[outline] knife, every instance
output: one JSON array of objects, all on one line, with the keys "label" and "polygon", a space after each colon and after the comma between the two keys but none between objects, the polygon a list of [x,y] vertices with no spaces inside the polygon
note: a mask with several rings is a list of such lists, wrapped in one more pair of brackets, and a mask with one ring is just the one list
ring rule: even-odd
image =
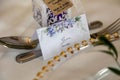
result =
[{"label": "knife", "polygon": [[30,61],[39,57],[42,56],[42,53],[40,49],[38,50],[34,50],[20,54],[16,56],[16,61],[19,63],[24,63]]}]

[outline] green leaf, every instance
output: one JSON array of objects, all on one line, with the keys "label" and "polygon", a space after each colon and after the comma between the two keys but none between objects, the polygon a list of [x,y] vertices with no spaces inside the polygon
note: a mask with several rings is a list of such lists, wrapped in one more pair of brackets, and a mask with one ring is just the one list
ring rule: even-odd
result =
[{"label": "green leaf", "polygon": [[106,46],[103,42],[99,41],[96,42],[92,45],[97,46],[103,45]]},{"label": "green leaf", "polygon": [[115,56],[116,56],[116,59],[118,59],[118,53],[114,45],[105,37],[104,36],[100,36],[99,39],[100,42],[98,43],[103,43],[99,45],[104,45],[109,47],[109,49],[113,51]]},{"label": "green leaf", "polygon": [[120,76],[120,70],[116,68],[110,67],[108,67],[109,70],[116,74]]},{"label": "green leaf", "polygon": [[112,52],[105,50],[101,50],[101,52],[105,53],[114,57],[114,54]]},{"label": "green leaf", "polygon": [[75,21],[79,21],[80,19],[80,17],[76,17],[75,20]]}]

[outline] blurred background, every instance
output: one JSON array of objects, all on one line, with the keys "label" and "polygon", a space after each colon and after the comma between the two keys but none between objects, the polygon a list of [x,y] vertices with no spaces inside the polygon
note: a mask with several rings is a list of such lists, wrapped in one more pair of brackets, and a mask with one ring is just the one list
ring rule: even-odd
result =
[{"label": "blurred background", "polygon": [[21,35],[28,27],[30,28],[31,26],[31,28],[35,26],[34,21],[32,15],[32,1],[30,0],[20,0],[22,1],[18,0],[0,0],[0,36],[4,36],[15,35]]},{"label": "blurred background", "polygon": [[[32,1],[30,0],[0,0],[0,37],[6,36],[25,35],[31,36],[33,33],[37,25],[38,25],[32,16]],[[89,54],[81,54],[73,58],[67,62],[58,69],[52,72],[52,74],[49,74],[47,79],[45,80],[67,80],[65,79],[74,80],[85,80],[85,78],[90,76],[94,74],[101,69],[109,65],[113,64],[113,59],[107,55],[103,54],[102,55],[99,51],[98,53],[97,50],[104,47],[96,47],[98,48],[94,48]],[[99,28],[101,29],[94,30],[96,31],[100,30],[106,27],[118,18],[120,18],[120,0],[81,0],[82,2],[87,15],[88,22],[93,22],[91,21],[99,20],[103,22],[103,27]],[[23,76],[19,76],[17,80],[29,80],[34,76],[35,70],[34,73],[29,73],[33,71],[28,71],[29,75],[25,76],[20,73],[17,73],[22,75]],[[24,65],[23,65],[25,69],[26,69],[30,70],[34,69],[33,66],[38,66],[36,71],[39,70],[39,64],[28,63]],[[3,63],[2,65],[1,63],[2,69],[0,66],[0,71],[2,74],[6,73],[2,70],[6,70],[4,68],[4,65],[10,66],[8,65]],[[119,42],[118,41],[114,43],[120,51],[120,46]],[[6,80],[7,76],[4,75],[0,80]],[[12,75],[11,73],[15,74],[14,73],[14,71],[10,72],[9,70],[5,72],[8,73]],[[20,70],[22,69],[20,68],[15,68],[15,71]],[[9,76],[9,80],[15,80]],[[3,49],[1,46],[0,48],[1,52]],[[13,66],[10,67],[14,70]],[[4,51],[3,55],[5,53]],[[57,74],[58,73],[60,74]]]},{"label": "blurred background", "polygon": [[[31,27],[32,28],[36,26],[36,22],[34,20],[32,16],[32,1],[30,0],[8,0],[10,1],[6,0],[0,0],[0,36],[17,35],[21,35],[23,33],[24,35],[24,31],[29,27],[29,28]],[[89,22],[96,20],[101,20],[104,24],[105,22],[104,26],[106,26],[112,22],[113,22],[113,20],[118,18],[119,16],[120,18],[120,0],[90,0],[92,1],[86,0],[81,0],[82,2],[87,15],[87,17]],[[28,33],[28,34],[32,35],[29,33]]]}]

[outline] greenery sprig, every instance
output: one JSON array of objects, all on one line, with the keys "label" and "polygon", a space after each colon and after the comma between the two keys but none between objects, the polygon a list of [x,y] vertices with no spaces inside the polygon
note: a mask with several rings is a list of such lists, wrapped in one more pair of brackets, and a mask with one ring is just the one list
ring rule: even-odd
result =
[{"label": "greenery sprig", "polygon": [[120,76],[120,64],[118,60],[118,52],[116,48],[112,43],[112,42],[109,41],[106,37],[102,36],[101,36],[97,39],[99,39],[97,43],[94,45],[100,46],[98,45],[102,45],[108,47],[108,50],[101,50],[101,52],[105,53],[111,56],[112,56],[116,63],[118,67],[119,68],[112,67],[108,67],[109,70],[116,74]]}]

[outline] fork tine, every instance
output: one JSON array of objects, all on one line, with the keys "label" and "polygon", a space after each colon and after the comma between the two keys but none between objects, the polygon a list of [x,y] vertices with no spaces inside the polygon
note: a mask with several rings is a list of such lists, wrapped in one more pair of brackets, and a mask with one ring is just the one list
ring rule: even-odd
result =
[{"label": "fork tine", "polygon": [[106,31],[102,33],[107,33],[107,32],[111,34],[115,32],[116,31],[118,31],[120,24],[120,20],[119,22],[113,25],[110,29],[106,29]]},{"label": "fork tine", "polygon": [[113,24],[107,27],[110,27],[106,30],[110,31],[111,30],[112,32],[112,29],[116,28],[117,24],[118,26],[120,22],[120,18],[118,19],[116,19],[118,20],[113,23],[111,23]]},{"label": "fork tine", "polygon": [[112,30],[114,27],[120,23],[120,18],[119,18],[107,27],[99,32],[99,33],[104,34],[108,31]]},{"label": "fork tine", "polygon": [[115,26],[117,27],[111,30],[113,31],[109,32],[112,34],[119,31],[120,29],[120,23],[118,26]]}]

